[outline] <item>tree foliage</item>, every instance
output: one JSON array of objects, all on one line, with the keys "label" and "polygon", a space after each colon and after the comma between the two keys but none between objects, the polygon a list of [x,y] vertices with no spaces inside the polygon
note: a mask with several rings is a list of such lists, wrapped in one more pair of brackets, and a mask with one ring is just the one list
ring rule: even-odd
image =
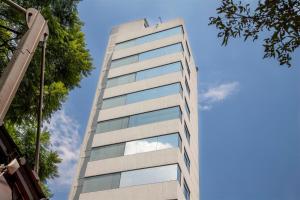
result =
[{"label": "tree foliage", "polygon": [[[80,80],[88,75],[92,69],[91,58],[84,41],[84,35],[81,29],[83,25],[78,16],[77,6],[80,0],[16,0],[14,1],[26,9],[32,7],[39,10],[48,22],[49,32],[49,37],[47,43],[45,78],[45,87],[43,111],[43,120],[49,120],[52,114],[60,108],[68,95],[69,91],[79,86]],[[20,148],[22,153],[26,156],[30,164],[33,164],[34,152],[34,146],[38,105],[40,64],[41,48],[38,48],[21,83],[16,95],[6,116],[5,120],[10,132]],[[0,72],[1,74],[9,61],[20,39],[27,29],[24,14],[18,13],[14,10],[2,2],[0,2]],[[42,133],[42,147],[40,164],[41,166],[39,176],[43,182],[58,175],[57,165],[60,161],[57,153],[50,148],[50,135],[47,131]]]},{"label": "tree foliage", "polygon": [[219,29],[218,37],[223,38],[222,45],[227,45],[229,38],[243,37],[245,41],[249,39],[255,41],[262,35],[264,35],[263,43],[264,51],[264,58],[275,58],[279,61],[280,65],[284,65],[291,66],[292,54],[300,44],[300,0],[271,0],[259,1],[257,6],[254,10],[249,4],[244,4],[240,1],[235,3],[234,0],[222,0],[221,6],[217,8],[218,17],[210,17],[209,25],[215,25],[217,29]]}]

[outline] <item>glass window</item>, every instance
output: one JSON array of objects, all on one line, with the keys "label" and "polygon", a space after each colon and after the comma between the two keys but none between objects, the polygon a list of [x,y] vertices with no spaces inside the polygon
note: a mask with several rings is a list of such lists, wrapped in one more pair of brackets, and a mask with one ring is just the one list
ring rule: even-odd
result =
[{"label": "glass window", "polygon": [[149,138],[141,140],[134,141],[128,142],[126,143],[125,154],[126,155],[128,155],[140,153],[153,151],[157,150],[157,137],[152,137],[154,138]]},{"label": "glass window", "polygon": [[159,39],[164,38],[175,35],[184,33],[181,26],[178,27],[176,27],[166,30],[165,30],[151,34],[138,38],[131,40],[123,42],[116,44],[115,50],[122,49],[123,49],[131,47],[138,45],[144,44],[145,43],[154,41]]},{"label": "glass window", "polygon": [[177,173],[177,179],[179,183],[180,185],[181,183],[181,170],[178,164]]},{"label": "glass window", "polygon": [[126,128],[128,127],[128,123],[129,117],[125,117],[123,118],[113,119],[111,120],[100,122],[97,124],[96,131],[96,133],[101,133],[105,132],[112,131],[120,129]]},{"label": "glass window", "polygon": [[126,103],[126,95],[121,95],[123,96],[119,96],[107,99],[104,99],[102,103],[102,109],[104,109],[118,106],[123,105],[127,104]]},{"label": "glass window", "polygon": [[115,48],[116,50],[121,49],[123,49],[131,47],[137,45],[137,43],[135,39],[131,40],[130,40],[116,44]]},{"label": "glass window", "polygon": [[186,199],[186,200],[190,200],[190,190],[185,180],[184,181],[184,185],[183,189],[184,195]]},{"label": "glass window", "polygon": [[185,59],[186,66],[189,77],[190,77],[190,73],[191,73],[187,59]]},{"label": "glass window", "polygon": [[185,109],[188,116],[190,119],[190,110],[187,102],[185,98]]},{"label": "glass window", "polygon": [[186,124],[184,124],[184,129],[187,140],[190,145],[190,133]]},{"label": "glass window", "polygon": [[156,183],[170,181],[180,181],[181,177],[181,171],[177,163],[176,164],[168,165],[156,167],[141,169],[110,174],[108,174],[84,178],[82,193],[93,192],[113,189],[131,186]]},{"label": "glass window", "polygon": [[181,62],[175,62],[177,63],[173,63],[150,69],[138,72],[136,78],[137,81],[147,79],[154,77],[163,75],[179,71],[183,70],[182,69]]},{"label": "glass window", "polygon": [[157,57],[163,56],[169,54],[180,52],[184,51],[183,50],[182,45],[181,43],[178,43],[174,44],[156,49],[154,49],[149,51],[134,55],[123,58],[118,59],[111,62],[111,68],[114,68],[134,63],[145,60],[150,59]]},{"label": "glass window", "polygon": [[82,193],[93,192],[99,191],[112,189],[119,188],[120,184],[120,181],[121,173],[113,173],[115,174],[110,174],[98,176],[89,177],[84,179],[83,187],[82,189]]},{"label": "glass window", "polygon": [[175,44],[167,46],[157,49],[156,49],[142,53],[139,56],[139,61],[141,61],[151,59],[153,58],[162,56],[174,53],[181,52],[183,51],[181,43],[176,43],[178,44]]},{"label": "glass window", "polygon": [[136,73],[129,74],[113,78],[108,79],[106,86],[107,88],[125,84],[137,81],[148,79],[150,78],[159,76],[175,72],[183,70],[182,69],[182,67],[181,62],[177,62],[173,63],[145,70],[136,72]]},{"label": "glass window", "polygon": [[175,83],[173,84],[167,85],[155,88],[145,90],[120,96],[104,99],[102,105],[102,109],[110,108],[128,104],[134,103],[151,99],[159,98],[161,97],[179,93],[180,95],[182,91],[182,89],[180,83]]},{"label": "glass window", "polygon": [[119,67],[125,65],[131,64],[139,61],[139,56],[137,55],[132,55],[134,56],[130,56],[123,58],[122,58],[115,60],[112,61],[110,66],[112,67],[110,68],[114,68]]},{"label": "glass window", "polygon": [[171,108],[163,109],[161,110],[144,113],[132,116],[129,121],[129,127],[132,127],[141,125],[151,123],[168,120],[179,118],[181,118],[181,112],[179,107],[173,107]]},{"label": "glass window", "polygon": [[190,95],[190,88],[186,78],[185,79],[185,84],[188,95]]},{"label": "glass window", "polygon": [[155,183],[163,182],[167,181],[178,180],[178,170],[177,172],[178,166],[179,165],[175,164],[174,165],[170,165],[158,167],[149,168],[143,169],[124,172],[122,172],[121,177],[120,183],[120,187],[139,185]]},{"label": "glass window", "polygon": [[179,93],[180,93],[181,88],[180,83],[174,83],[176,84],[172,84],[155,88],[150,89],[134,93],[130,94],[127,95],[127,104],[138,102],[150,99],[154,99],[157,98],[174,94]]},{"label": "glass window", "polygon": [[125,143],[119,143],[121,144],[116,144],[105,146],[100,147],[92,148],[91,152],[90,161],[100,160],[110,158],[122,156],[124,155],[125,147]]},{"label": "glass window", "polygon": [[90,161],[100,160],[110,158],[116,157],[141,153],[171,148],[180,148],[181,150],[181,139],[178,133],[173,133],[175,134],[171,134],[159,136],[132,141],[127,142],[123,143],[115,144],[99,147],[92,148],[91,152]]},{"label": "glass window", "polygon": [[188,155],[185,149],[184,151],[184,161],[186,166],[188,170],[189,172],[190,170],[190,160]]},{"label": "glass window", "polygon": [[107,88],[112,87],[119,85],[121,85],[129,83],[136,81],[135,79],[136,73],[131,74],[125,75],[122,76],[109,79],[108,80],[106,86]]},{"label": "glass window", "polygon": [[168,120],[179,118],[181,119],[181,114],[182,114],[180,109],[177,105],[176,107],[168,108],[150,112],[134,115],[127,117],[115,119],[104,121],[98,123],[96,129],[96,133],[100,133],[117,130],[141,125],[151,123]]},{"label": "glass window", "polygon": [[157,146],[157,150],[166,149],[171,148],[180,147],[181,143],[181,139],[180,139],[178,134],[173,134],[169,135],[166,135],[158,137]]}]

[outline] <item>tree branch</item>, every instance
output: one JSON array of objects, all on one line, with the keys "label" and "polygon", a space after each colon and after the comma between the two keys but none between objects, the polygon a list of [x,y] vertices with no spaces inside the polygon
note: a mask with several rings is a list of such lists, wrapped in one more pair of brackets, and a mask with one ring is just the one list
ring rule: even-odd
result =
[{"label": "tree branch", "polygon": [[23,34],[19,32],[10,28],[0,24],[0,28],[2,28],[14,33],[18,35]]}]

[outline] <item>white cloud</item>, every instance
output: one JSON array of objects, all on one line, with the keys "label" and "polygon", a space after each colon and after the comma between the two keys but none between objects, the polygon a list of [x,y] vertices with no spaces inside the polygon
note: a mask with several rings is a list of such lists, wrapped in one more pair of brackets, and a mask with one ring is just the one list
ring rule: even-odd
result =
[{"label": "white cloud", "polygon": [[56,188],[63,186],[70,186],[74,176],[77,161],[79,157],[80,146],[79,127],[79,123],[66,114],[64,110],[60,110],[55,113],[51,119],[49,123],[45,124],[45,128],[49,130],[51,134],[51,138],[52,148],[57,151],[62,161],[58,166],[59,170],[59,178],[50,181],[50,185]]},{"label": "white cloud", "polygon": [[225,83],[217,86],[211,87],[201,92],[200,93],[200,109],[203,110],[210,110],[215,103],[221,102],[233,94],[238,91],[239,87],[239,83],[235,81],[236,82]]}]

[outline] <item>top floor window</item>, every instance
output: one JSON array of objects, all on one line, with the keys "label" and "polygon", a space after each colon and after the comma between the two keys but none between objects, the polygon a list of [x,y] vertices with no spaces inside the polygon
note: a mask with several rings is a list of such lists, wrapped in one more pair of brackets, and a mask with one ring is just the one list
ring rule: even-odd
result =
[{"label": "top floor window", "polygon": [[123,49],[131,47],[136,46],[150,42],[164,38],[165,38],[176,35],[183,34],[183,31],[182,26],[178,26],[178,27],[171,28],[169,29],[154,33],[144,36],[134,39],[126,41],[116,44],[115,48],[116,50]]}]

